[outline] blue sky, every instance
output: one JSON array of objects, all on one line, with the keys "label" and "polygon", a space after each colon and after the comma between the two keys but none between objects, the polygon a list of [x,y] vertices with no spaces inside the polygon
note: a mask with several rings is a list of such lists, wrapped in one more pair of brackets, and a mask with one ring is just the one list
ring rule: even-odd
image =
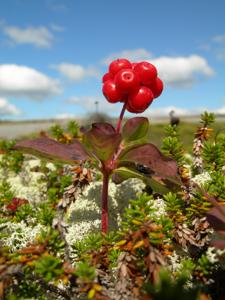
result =
[{"label": "blue sky", "polygon": [[80,116],[95,111],[95,101],[99,101],[99,110],[116,116],[121,108],[121,104],[109,105],[104,99],[101,92],[101,77],[107,70],[107,64],[115,58],[123,57],[136,61],[148,60],[157,66],[160,77],[164,80],[165,88],[163,94],[155,100],[146,113],[151,115],[166,114],[173,106],[180,114],[195,113],[206,109],[225,114],[225,0],[189,0],[177,0],[163,1],[141,0],[137,1],[119,0],[108,1],[95,0],[8,0],[0,2],[0,119],[34,119],[70,116]]}]

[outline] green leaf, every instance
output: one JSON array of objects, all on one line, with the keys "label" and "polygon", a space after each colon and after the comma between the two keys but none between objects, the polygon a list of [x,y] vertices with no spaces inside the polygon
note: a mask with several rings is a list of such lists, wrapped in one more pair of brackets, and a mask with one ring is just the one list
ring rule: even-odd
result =
[{"label": "green leaf", "polygon": [[50,160],[57,161],[65,163],[76,163],[74,162],[85,160],[90,157],[90,156],[84,147],[79,141],[75,140],[70,144],[63,144],[56,141],[52,139],[45,137],[35,139],[31,140],[26,140],[18,142],[14,147],[15,149],[20,150],[24,152]]},{"label": "green leaf", "polygon": [[166,182],[163,182],[163,180],[159,178],[145,175],[133,168],[129,167],[120,167],[114,171],[113,176],[112,178],[115,183],[120,183],[130,178],[137,178],[143,180],[144,183],[145,181],[145,184],[151,187],[154,192],[161,194],[165,194],[169,192],[170,191],[170,187],[167,187]]},{"label": "green leaf", "polygon": [[149,127],[149,122],[147,118],[141,117],[135,117],[128,120],[123,127],[122,131],[122,135],[123,139],[125,145],[136,145],[142,143],[142,144],[147,142],[148,141]]},{"label": "green leaf", "polygon": [[116,133],[115,129],[111,124],[105,123],[94,123],[93,125],[92,123],[92,128],[88,131],[84,133],[86,142],[88,144],[88,148],[92,150],[93,154],[100,160],[104,162],[110,159],[113,155],[117,149],[122,139],[121,134]]}]

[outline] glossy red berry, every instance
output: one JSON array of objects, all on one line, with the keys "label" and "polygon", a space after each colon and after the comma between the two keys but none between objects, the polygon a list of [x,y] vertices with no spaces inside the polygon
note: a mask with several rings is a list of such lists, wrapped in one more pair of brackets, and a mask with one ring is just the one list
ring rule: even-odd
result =
[{"label": "glossy red berry", "polygon": [[117,87],[121,92],[122,93],[127,93],[133,90],[138,88],[139,84],[139,78],[137,74],[131,69],[122,69],[116,74],[114,80]]},{"label": "glossy red berry", "polygon": [[163,90],[163,84],[162,80],[158,77],[157,77],[154,82],[152,82],[149,86],[149,87],[152,91],[154,96],[154,98],[156,98],[160,96]]},{"label": "glossy red berry", "polygon": [[134,67],[134,71],[138,74],[140,78],[141,84],[146,85],[150,84],[150,83],[156,79],[157,75],[157,70],[154,65],[151,64],[147,62],[140,62]]},{"label": "glossy red berry", "polygon": [[137,111],[130,106],[129,101],[126,106],[126,110],[132,113],[137,113]]},{"label": "glossy red berry", "polygon": [[132,67],[133,70],[135,67],[138,63],[133,63],[135,62],[131,63]]},{"label": "glossy red berry", "polygon": [[132,68],[132,66],[130,62],[129,61],[129,60],[121,58],[122,59],[119,59],[112,61],[110,65],[109,66],[109,73],[110,73],[112,77],[116,75],[117,72],[123,69],[127,69]]},{"label": "glossy red berry", "polygon": [[110,79],[112,79],[112,77],[110,73],[105,73],[102,78],[102,81],[103,83]]},{"label": "glossy red berry", "polygon": [[122,100],[122,96],[121,92],[117,89],[115,82],[112,80],[106,80],[108,81],[104,82],[102,89],[102,91],[107,100],[111,103],[115,103],[121,100]]},{"label": "glossy red berry", "polygon": [[128,101],[129,107],[137,113],[140,113],[147,109],[148,107],[152,102],[154,98],[152,91],[148,87],[144,86],[141,86],[136,92],[131,94],[128,99]]}]

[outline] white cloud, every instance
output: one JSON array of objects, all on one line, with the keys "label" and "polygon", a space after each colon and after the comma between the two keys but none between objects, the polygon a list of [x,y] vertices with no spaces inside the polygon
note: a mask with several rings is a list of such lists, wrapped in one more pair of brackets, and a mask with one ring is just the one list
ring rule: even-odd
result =
[{"label": "white cloud", "polygon": [[216,57],[219,61],[224,61],[225,59],[225,46],[224,48],[218,49],[215,51]]},{"label": "white cloud", "polygon": [[78,117],[74,115],[76,114],[66,113],[60,113],[62,114],[58,114],[53,118],[61,120],[62,118],[62,120],[65,119],[74,119]]},{"label": "white cloud", "polygon": [[0,98],[0,116],[11,115],[11,116],[16,115],[20,115],[21,113],[21,112],[15,105],[11,104],[4,98]]},{"label": "white cloud", "polygon": [[88,67],[86,68],[81,65],[77,64],[68,63],[66,62],[59,63],[61,64],[50,66],[53,68],[57,70],[58,72],[69,80],[73,82],[77,82],[82,80],[85,78],[90,77],[97,78],[99,77],[99,73],[96,69],[92,67]]},{"label": "white cloud", "polygon": [[[104,97],[98,96],[73,96],[69,98],[64,101],[66,102],[77,105],[80,107],[82,107],[85,111],[86,112],[90,113],[91,112],[96,112],[96,108],[99,113],[104,113],[109,114],[113,113],[120,112],[122,108],[122,103],[121,103],[118,105],[109,103]],[[97,108],[96,106],[97,104]]]},{"label": "white cloud", "polygon": [[214,71],[208,64],[206,60],[202,57],[198,55],[192,55],[185,57],[173,57],[165,56],[153,59],[150,62],[156,66],[158,70],[160,76],[166,84],[175,87],[189,87],[193,84],[197,77],[202,76],[208,77],[214,75]]},{"label": "white cloud", "polygon": [[102,60],[102,64],[108,65],[113,60],[121,57],[126,58],[132,61],[141,61],[145,60],[150,62],[156,66],[158,70],[160,76],[166,84],[175,87],[183,88],[192,86],[192,85],[199,76],[203,76],[208,77],[214,75],[214,71],[209,65],[205,58],[201,56],[195,54],[188,56],[174,56],[176,57],[167,56],[155,57],[153,58],[151,53],[147,50],[143,48],[131,50],[125,50],[117,53],[113,53],[108,56]]},{"label": "white cloud", "polygon": [[225,106],[220,108],[214,109],[210,109],[206,107],[202,107],[188,108],[182,108],[174,106],[166,106],[168,107],[154,108],[150,107],[148,111],[146,112],[148,113],[150,118],[165,117],[169,117],[169,113],[172,111],[174,111],[177,116],[181,117],[198,116],[204,112],[204,111],[211,112],[217,114],[225,114]]},{"label": "white cloud", "polygon": [[60,13],[65,12],[68,10],[67,5],[66,7],[65,1],[61,0],[63,1],[57,0],[46,0],[46,5],[47,3],[48,8],[52,10]]},{"label": "white cloud", "polygon": [[202,50],[207,52],[211,50],[211,45],[206,43],[204,44],[202,44],[198,46],[198,49]]},{"label": "white cloud", "polygon": [[62,32],[66,29],[64,27],[56,24],[52,23],[50,26],[53,31],[60,32]]},{"label": "white cloud", "polygon": [[217,35],[212,38],[213,41],[219,43],[224,43],[225,41],[225,34],[223,35]]},{"label": "white cloud", "polygon": [[222,107],[214,110],[213,112],[217,114],[224,114],[225,116],[225,106]]},{"label": "white cloud", "polygon": [[14,26],[10,26],[7,25],[3,26],[3,33],[8,37],[10,42],[14,44],[30,44],[40,48],[50,48],[54,39],[53,35],[49,29],[43,26],[37,27],[33,27],[21,28]]},{"label": "white cloud", "polygon": [[158,117],[163,116],[161,117],[169,116],[169,114],[172,110],[173,111],[179,116],[183,116],[190,115],[191,111],[187,109],[183,108],[181,108],[174,106],[169,106],[165,107],[155,108],[150,107],[148,111],[150,117]]},{"label": "white cloud", "polygon": [[6,64],[4,65],[0,65],[0,96],[8,96],[23,97],[30,98],[36,100],[41,100],[59,93],[61,92],[61,88],[58,80],[53,79],[38,71],[32,68],[25,66],[10,64]]},{"label": "white cloud", "polygon": [[152,54],[147,50],[143,48],[137,48],[139,49],[129,50],[125,50],[118,52],[113,53],[108,56],[101,61],[103,65],[107,65],[111,63],[111,61],[112,61],[118,58],[125,58],[132,61],[138,61],[149,60],[152,56]]}]

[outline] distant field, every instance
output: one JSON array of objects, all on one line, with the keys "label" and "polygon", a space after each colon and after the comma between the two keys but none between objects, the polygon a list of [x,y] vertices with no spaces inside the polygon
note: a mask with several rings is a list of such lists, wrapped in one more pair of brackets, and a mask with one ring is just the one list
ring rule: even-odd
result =
[{"label": "distant field", "polygon": [[[41,120],[43,121],[5,122],[0,122],[0,139],[17,139],[26,138],[38,135],[41,130],[47,131],[53,124],[60,124],[63,126],[67,125],[68,120]],[[194,133],[198,125],[200,125],[198,117],[189,117],[181,118],[181,122],[179,128],[180,137],[186,149],[190,150],[192,146],[192,142],[194,137]],[[151,128],[150,141],[158,146],[162,145],[161,144],[162,139],[164,136],[164,129],[165,125],[169,123],[169,118],[160,118],[155,119],[151,118],[150,121]],[[217,118],[217,122],[213,125],[214,133],[221,131],[221,134],[225,134],[225,117]],[[88,124],[92,123],[90,119],[88,120],[77,120],[80,125]],[[117,120],[111,120],[113,124]]]}]

